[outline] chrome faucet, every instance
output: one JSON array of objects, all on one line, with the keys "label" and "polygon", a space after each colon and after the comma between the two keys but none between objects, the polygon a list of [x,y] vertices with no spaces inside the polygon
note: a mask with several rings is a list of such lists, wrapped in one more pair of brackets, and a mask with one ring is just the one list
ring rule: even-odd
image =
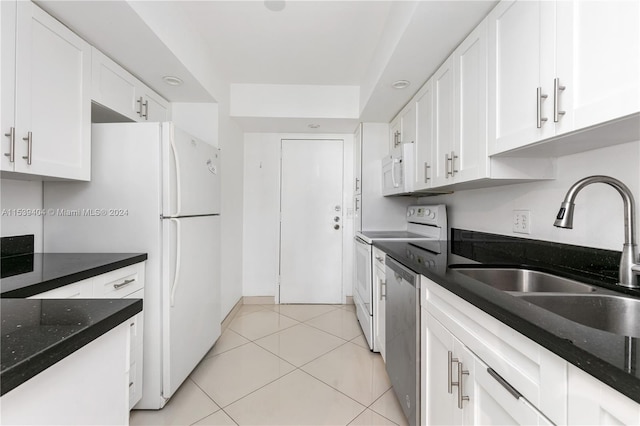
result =
[{"label": "chrome faucet", "polygon": [[638,250],[635,239],[635,205],[633,195],[627,186],[619,180],[608,176],[597,175],[584,178],[573,184],[567,193],[555,220],[554,226],[563,228],[572,229],[573,225],[574,202],[578,192],[587,186],[593,183],[604,183],[609,185],[616,189],[623,199],[624,205],[624,231],[625,239],[619,269],[619,280],[618,285],[630,288],[638,288],[640,287],[635,280],[635,275],[640,275],[640,259],[638,255]]}]

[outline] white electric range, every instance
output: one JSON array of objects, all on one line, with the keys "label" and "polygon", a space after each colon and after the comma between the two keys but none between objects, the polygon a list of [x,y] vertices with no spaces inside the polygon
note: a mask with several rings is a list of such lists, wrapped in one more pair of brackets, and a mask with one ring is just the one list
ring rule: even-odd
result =
[{"label": "white electric range", "polygon": [[372,245],[375,240],[398,241],[406,241],[417,247],[431,251],[438,250],[442,246],[433,242],[447,240],[447,226],[446,205],[412,205],[407,208],[407,224],[405,229],[389,231],[360,231],[355,234],[355,283],[353,297],[357,316],[370,349],[375,352],[379,352],[380,343],[375,341],[373,329],[377,313],[374,302],[373,267],[374,263]]}]

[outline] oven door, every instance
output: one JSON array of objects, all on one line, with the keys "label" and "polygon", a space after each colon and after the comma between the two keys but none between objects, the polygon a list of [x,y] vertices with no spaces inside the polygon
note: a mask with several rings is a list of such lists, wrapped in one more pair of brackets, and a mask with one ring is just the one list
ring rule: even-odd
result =
[{"label": "oven door", "polygon": [[357,293],[359,300],[362,302],[364,310],[370,317],[373,313],[372,308],[372,246],[357,238],[355,240],[355,285],[354,292]]}]

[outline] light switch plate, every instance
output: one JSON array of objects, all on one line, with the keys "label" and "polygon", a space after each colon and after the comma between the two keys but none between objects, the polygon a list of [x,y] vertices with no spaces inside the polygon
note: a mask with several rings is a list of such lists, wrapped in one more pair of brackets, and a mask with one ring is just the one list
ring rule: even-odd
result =
[{"label": "light switch plate", "polygon": [[513,233],[530,234],[531,232],[531,216],[529,210],[513,210]]}]

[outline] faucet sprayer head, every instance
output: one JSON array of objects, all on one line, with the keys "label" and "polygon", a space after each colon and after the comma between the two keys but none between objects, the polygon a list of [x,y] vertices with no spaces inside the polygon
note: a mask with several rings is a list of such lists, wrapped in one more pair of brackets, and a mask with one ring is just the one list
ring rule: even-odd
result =
[{"label": "faucet sprayer head", "polygon": [[554,226],[562,228],[573,229],[573,217],[575,204],[567,201],[563,201],[556,217],[554,224]]}]

